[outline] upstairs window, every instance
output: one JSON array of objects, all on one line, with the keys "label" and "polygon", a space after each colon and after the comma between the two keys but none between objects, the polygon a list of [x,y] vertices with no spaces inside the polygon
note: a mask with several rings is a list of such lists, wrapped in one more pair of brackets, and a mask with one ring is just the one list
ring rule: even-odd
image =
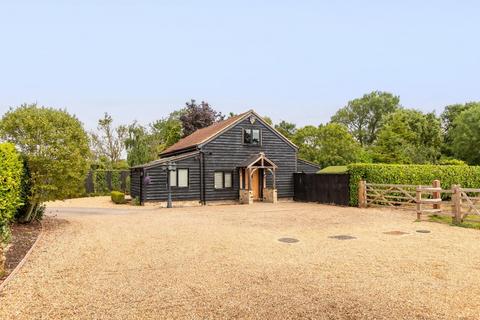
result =
[{"label": "upstairs window", "polygon": [[232,188],[232,172],[228,171],[216,171],[214,174],[214,183],[215,189],[223,189]]},{"label": "upstairs window", "polygon": [[243,129],[243,142],[244,144],[255,145],[260,145],[261,143],[261,133],[260,129]]}]

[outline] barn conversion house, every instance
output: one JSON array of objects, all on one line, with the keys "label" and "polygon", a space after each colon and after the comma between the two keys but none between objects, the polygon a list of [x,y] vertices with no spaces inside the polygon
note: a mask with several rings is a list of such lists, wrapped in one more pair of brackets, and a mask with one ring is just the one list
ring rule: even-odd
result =
[{"label": "barn conversion house", "polygon": [[168,194],[168,174],[173,201],[197,201],[204,205],[208,202],[231,200],[249,204],[255,201],[277,202],[277,198],[293,198],[294,184],[293,173],[298,172],[315,172],[319,170],[318,166],[297,158],[298,148],[278,131],[268,124],[255,111],[252,110],[216,123],[208,127],[200,129],[171,146],[160,154],[160,159],[131,169],[131,197],[138,197],[143,201],[166,201]]}]

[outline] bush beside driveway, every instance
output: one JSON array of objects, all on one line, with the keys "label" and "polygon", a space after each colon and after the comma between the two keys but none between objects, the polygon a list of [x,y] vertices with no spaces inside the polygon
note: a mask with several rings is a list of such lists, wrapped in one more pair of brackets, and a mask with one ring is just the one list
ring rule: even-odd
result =
[{"label": "bush beside driveway", "polygon": [[[349,319],[374,318],[381,319],[404,318],[448,319],[461,317],[474,319],[479,313],[480,252],[478,248],[480,232],[428,222],[417,223],[413,214],[372,209],[345,208],[312,204],[291,203],[267,204],[260,203],[249,206],[232,205],[224,206],[147,210],[133,210],[120,215],[109,209],[94,214],[59,209],[55,218],[48,218],[45,223],[45,235],[22,269],[0,294],[0,318],[29,319],[33,318],[132,319],[184,318],[309,318]],[[299,239],[297,243],[282,243],[277,240],[283,237]],[[339,241],[331,236],[348,235],[357,239]],[[402,231],[404,235],[384,234],[391,231]],[[430,233],[416,233],[420,229],[428,229]]]}]

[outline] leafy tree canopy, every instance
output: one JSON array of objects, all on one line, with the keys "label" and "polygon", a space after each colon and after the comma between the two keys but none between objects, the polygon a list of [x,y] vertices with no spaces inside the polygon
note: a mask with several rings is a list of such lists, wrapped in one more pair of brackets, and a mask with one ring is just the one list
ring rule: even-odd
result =
[{"label": "leafy tree canopy", "polygon": [[183,132],[184,137],[189,135],[199,129],[207,127],[213,124],[213,123],[224,119],[224,115],[219,112],[215,111],[208,103],[203,101],[198,105],[197,105],[195,100],[192,99],[191,101],[186,103],[186,107],[184,108],[182,113],[179,118],[182,124]]},{"label": "leafy tree canopy", "polygon": [[10,109],[3,117],[0,122],[0,135],[2,139],[14,144],[26,158],[31,178],[31,193],[29,198],[32,208],[36,208],[39,203],[50,200],[63,199],[76,195],[81,191],[88,168],[89,149],[88,142],[88,137],[79,120],[65,111],[46,107],[40,107],[35,104],[25,104],[15,109]]},{"label": "leafy tree canopy", "polygon": [[125,145],[127,150],[127,160],[129,165],[132,166],[143,164],[153,160],[158,159],[159,155],[163,150],[177,142],[182,136],[182,125],[179,118],[182,114],[181,110],[170,114],[168,118],[164,118],[156,121],[146,127],[135,122],[128,126],[128,135],[125,141]]},{"label": "leafy tree canopy", "polygon": [[442,135],[440,121],[433,113],[424,114],[420,111],[409,109],[401,109],[385,117],[382,128],[378,131],[378,137],[374,147],[373,146],[375,162],[410,164],[435,163],[440,157],[440,152],[442,141]]},{"label": "leafy tree canopy", "polygon": [[90,134],[91,138],[91,145],[94,152],[95,160],[99,161],[101,158],[109,160],[108,168],[113,168],[118,161],[120,160],[125,149],[124,142],[126,138],[128,129],[127,127],[122,125],[117,127],[113,127],[113,117],[107,113],[105,113],[103,118],[99,119],[97,128],[97,132],[93,132]]},{"label": "leafy tree canopy", "polygon": [[293,137],[297,130],[296,126],[294,123],[290,123],[283,120],[281,122],[275,125],[275,129],[279,131],[280,133],[289,139],[290,139]]},{"label": "leafy tree canopy", "polygon": [[399,97],[387,92],[374,91],[360,98],[349,101],[347,105],[339,110],[337,112],[331,119],[332,122],[340,123],[346,125],[349,131],[362,146],[367,146],[373,144],[377,137],[377,133],[381,126],[382,120],[383,117],[395,111],[399,108]]},{"label": "leafy tree canopy", "polygon": [[452,132],[455,125],[455,121],[458,116],[464,111],[468,110],[473,107],[480,105],[480,102],[469,102],[464,104],[458,104],[450,105],[446,106],[444,110],[441,115],[442,127],[444,134],[444,143],[442,147],[442,153],[449,157],[453,156],[453,152],[452,147],[453,139]]},{"label": "leafy tree canopy", "polygon": [[293,142],[299,146],[299,157],[317,163],[322,167],[344,165],[355,162],[360,150],[360,146],[354,139],[345,126],[335,123],[331,123],[326,125],[321,125],[317,127],[313,126],[306,126],[298,130],[293,137]]},{"label": "leafy tree canopy", "polygon": [[459,114],[454,120],[451,134],[452,140],[452,150],[456,158],[466,161],[469,165],[480,165],[480,105],[475,105]]}]

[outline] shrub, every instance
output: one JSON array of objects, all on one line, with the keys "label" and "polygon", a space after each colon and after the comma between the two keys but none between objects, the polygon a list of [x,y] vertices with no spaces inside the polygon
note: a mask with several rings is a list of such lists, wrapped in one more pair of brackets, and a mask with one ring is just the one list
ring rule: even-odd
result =
[{"label": "shrub", "polygon": [[458,184],[467,188],[480,188],[480,166],[452,165],[409,165],[365,164],[350,164],[348,168],[350,175],[350,205],[355,206],[358,204],[358,182],[363,179],[370,183],[393,184],[426,185],[431,185],[433,180],[440,180],[442,189],[450,189],[451,185]]},{"label": "shrub", "polygon": [[440,165],[467,165],[464,161],[456,159],[442,159],[437,163]]},{"label": "shrub", "polygon": [[10,235],[9,224],[12,221],[17,209],[22,204],[21,199],[21,193],[23,170],[23,163],[20,155],[16,150],[14,145],[9,143],[1,143],[0,146],[0,245],[8,240]]},{"label": "shrub", "polygon": [[112,191],[111,194],[111,200],[116,204],[122,204],[126,203],[125,194],[122,192],[116,191]]},{"label": "shrub", "polygon": [[133,201],[133,205],[138,206],[142,205],[141,204],[140,197],[138,197],[138,196],[134,198]]}]

